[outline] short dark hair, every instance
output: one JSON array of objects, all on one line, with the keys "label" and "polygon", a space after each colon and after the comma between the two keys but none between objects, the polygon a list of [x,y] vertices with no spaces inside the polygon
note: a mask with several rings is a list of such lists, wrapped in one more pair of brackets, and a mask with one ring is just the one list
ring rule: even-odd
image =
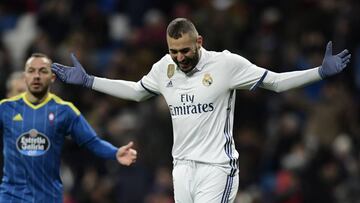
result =
[{"label": "short dark hair", "polygon": [[167,35],[172,38],[177,39],[181,38],[183,34],[189,33],[190,35],[194,36],[194,37],[198,35],[198,33],[193,23],[189,20],[185,18],[176,18],[170,22],[167,28]]},{"label": "short dark hair", "polygon": [[41,53],[34,53],[28,58],[33,58],[31,57],[38,58],[47,58],[49,60],[50,64],[52,64],[52,60],[45,54]]}]

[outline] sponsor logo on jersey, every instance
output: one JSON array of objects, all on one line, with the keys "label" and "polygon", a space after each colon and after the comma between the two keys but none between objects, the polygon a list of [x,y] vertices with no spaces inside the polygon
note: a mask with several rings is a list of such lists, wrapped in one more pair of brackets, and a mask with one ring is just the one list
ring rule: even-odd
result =
[{"label": "sponsor logo on jersey", "polygon": [[190,94],[180,94],[179,96],[180,102],[183,104],[181,105],[176,106],[172,105],[169,105],[170,114],[173,116],[185,115],[194,114],[198,114],[210,112],[214,111],[214,105],[212,102],[208,103],[196,103],[195,96],[196,95]]},{"label": "sponsor logo on jersey", "polygon": [[210,86],[213,82],[213,80],[210,74],[206,73],[203,78],[202,82],[204,86]]},{"label": "sponsor logo on jersey", "polygon": [[13,121],[22,121],[23,119],[20,113],[16,114],[13,118]]},{"label": "sponsor logo on jersey", "polygon": [[45,154],[50,147],[50,143],[49,138],[45,135],[39,132],[35,129],[31,129],[31,130],[20,135],[17,140],[16,143],[17,148],[20,153],[27,156],[39,156]]},{"label": "sponsor logo on jersey", "polygon": [[185,115],[194,114],[199,114],[203,113],[210,112],[214,111],[214,104],[212,103],[208,103],[201,104],[203,103],[193,104],[184,104],[180,106],[177,106],[169,105],[170,114],[173,116]]},{"label": "sponsor logo on jersey", "polygon": [[173,77],[175,70],[175,65],[173,64],[169,64],[168,67],[167,71],[167,75],[169,79],[172,77]]}]

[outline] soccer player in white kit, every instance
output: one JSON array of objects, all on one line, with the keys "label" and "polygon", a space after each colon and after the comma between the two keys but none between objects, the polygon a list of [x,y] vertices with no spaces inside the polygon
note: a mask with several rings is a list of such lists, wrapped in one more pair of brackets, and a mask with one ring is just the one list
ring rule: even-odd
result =
[{"label": "soccer player in white kit", "polygon": [[238,153],[235,148],[232,133],[236,89],[252,90],[259,86],[263,88],[279,92],[305,85],[340,72],[350,61],[350,55],[346,49],[337,55],[332,55],[332,43],[328,43],[324,59],[321,66],[307,70],[282,73],[276,73],[257,66],[240,56],[227,51],[219,52],[209,51],[202,47],[203,39],[198,33],[194,25],[189,20],[182,18],[177,18],[168,25],[167,32],[167,41],[169,53],[155,63],[149,73],[137,82],[121,80],[113,80],[91,76],[87,74],[75,57],[71,55],[74,67],[70,67],[55,63],[52,68],[60,80],[72,84],[80,84],[98,91],[124,99],[139,101],[145,100],[155,95],[163,95],[168,105],[172,119],[174,140],[172,152],[174,161],[173,176],[175,202],[180,203],[213,203],[234,202],[238,187]]}]

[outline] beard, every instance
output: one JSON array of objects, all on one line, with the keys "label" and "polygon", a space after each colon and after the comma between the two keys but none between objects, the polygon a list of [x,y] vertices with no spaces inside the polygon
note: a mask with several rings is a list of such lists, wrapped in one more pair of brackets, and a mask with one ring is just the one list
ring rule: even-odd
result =
[{"label": "beard", "polygon": [[195,48],[193,56],[185,56],[184,60],[181,62],[177,61],[176,57],[174,58],[173,59],[173,60],[178,67],[184,72],[187,73],[194,69],[197,64],[199,61],[200,56],[199,53],[199,49],[197,49]]},{"label": "beard", "polygon": [[28,89],[29,93],[30,93],[37,98],[42,98],[47,94],[49,87],[49,86],[44,85],[46,86],[41,86],[37,88],[36,88],[29,86],[28,85]]}]

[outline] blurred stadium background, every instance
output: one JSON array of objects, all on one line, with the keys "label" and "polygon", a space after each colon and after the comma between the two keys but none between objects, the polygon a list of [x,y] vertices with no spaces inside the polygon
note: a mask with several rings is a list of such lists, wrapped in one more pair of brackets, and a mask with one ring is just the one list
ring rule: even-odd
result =
[{"label": "blurred stadium background", "polygon": [[[167,53],[165,34],[167,23],[175,17],[188,17],[195,23],[205,42],[204,47],[209,50],[221,51],[225,49],[238,53],[258,65],[277,72],[306,69],[321,64],[327,41],[333,40],[335,53],[347,47],[352,53],[352,62],[344,72],[336,76],[304,88],[279,94],[263,90],[254,92],[238,91],[233,137],[240,155],[240,185],[236,203],[351,203],[360,202],[359,105],[360,77],[360,2],[356,0],[206,0],[181,1],[137,0],[0,0],[0,97],[5,98],[5,82],[11,72],[23,69],[25,59],[33,52],[47,53],[55,61],[71,65],[69,53],[74,51],[89,73],[104,77],[137,81],[150,70],[151,65]],[[171,122],[167,106],[161,96],[139,104],[118,99],[83,88],[56,83],[52,91],[75,104],[95,128],[99,135],[118,146],[134,139],[139,155],[138,163],[131,167],[122,167],[111,161],[99,159],[70,141],[66,143],[63,153],[62,173],[66,203],[173,203],[171,172],[172,164],[171,152],[172,140]]]}]

